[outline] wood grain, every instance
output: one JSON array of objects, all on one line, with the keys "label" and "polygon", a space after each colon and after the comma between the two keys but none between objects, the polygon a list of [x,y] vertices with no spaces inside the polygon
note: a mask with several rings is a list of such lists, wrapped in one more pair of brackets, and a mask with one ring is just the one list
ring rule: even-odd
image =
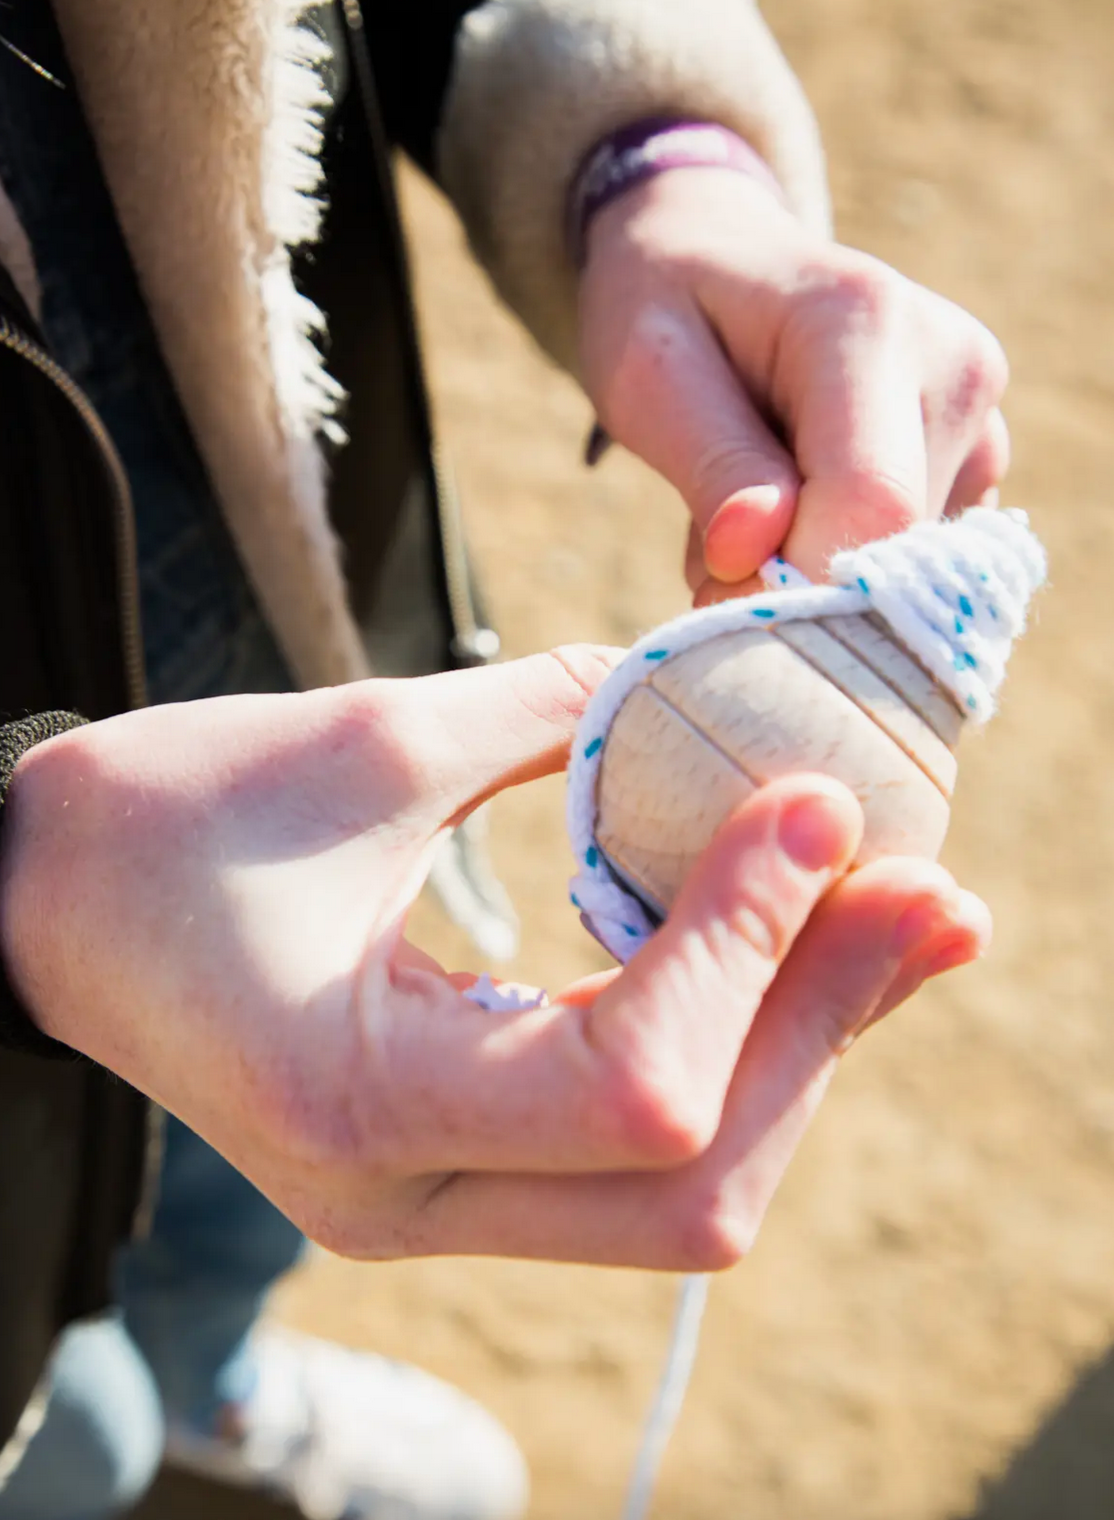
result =
[{"label": "wood grain", "polygon": [[726,816],[759,785],[790,773],[823,772],[847,784],[864,808],[865,832],[857,863],[897,854],[936,857],[945,836],[957,766],[951,749],[962,729],[963,717],[922,668],[865,618],[844,618],[720,636],[664,662],[633,692],[616,715],[604,749],[599,779],[597,841],[619,874],[659,913],[668,910],[693,864]]}]

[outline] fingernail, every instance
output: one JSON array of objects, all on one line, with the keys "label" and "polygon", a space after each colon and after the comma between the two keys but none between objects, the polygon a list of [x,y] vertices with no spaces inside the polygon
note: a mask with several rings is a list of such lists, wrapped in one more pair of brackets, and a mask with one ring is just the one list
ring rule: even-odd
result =
[{"label": "fingernail", "polygon": [[969,934],[963,934],[944,941],[934,947],[919,969],[924,980],[943,974],[978,959],[981,951],[973,945]]},{"label": "fingernail", "polygon": [[993,918],[990,909],[984,901],[974,893],[962,888],[959,894],[959,917],[968,931],[974,935],[977,945],[977,953],[980,957],[985,954],[989,948],[993,937]]},{"label": "fingernail", "polygon": [[748,487],[733,494],[717,510],[707,528],[704,538],[705,562],[710,575],[719,581],[736,582],[755,572],[753,545],[756,535],[762,538],[761,520],[772,515],[782,507],[786,493],[781,486],[770,484]]},{"label": "fingernail", "polygon": [[[929,965],[938,952],[943,960],[940,970],[949,969],[959,949],[966,946],[969,951],[960,959],[971,959],[984,953],[990,942],[992,926],[989,911],[981,899],[969,891],[957,889],[954,899],[947,901],[937,899],[912,905],[896,921],[893,933],[893,948],[900,957],[914,956]],[[926,970],[926,976],[938,973]]]},{"label": "fingernail", "polygon": [[920,902],[905,910],[897,919],[893,927],[892,942],[894,951],[901,958],[918,957],[924,953],[925,947],[939,931],[947,909],[938,899],[928,902]]},{"label": "fingernail", "polygon": [[952,917],[953,927],[950,933],[939,936],[924,952],[920,965],[921,974],[925,980],[979,960],[989,948],[992,935],[992,919],[988,908],[975,894],[961,889]]},{"label": "fingernail", "polygon": [[834,795],[819,794],[791,801],[784,809],[778,822],[778,840],[783,851],[798,865],[811,872],[836,869],[850,862],[857,843],[856,829],[847,802]]}]

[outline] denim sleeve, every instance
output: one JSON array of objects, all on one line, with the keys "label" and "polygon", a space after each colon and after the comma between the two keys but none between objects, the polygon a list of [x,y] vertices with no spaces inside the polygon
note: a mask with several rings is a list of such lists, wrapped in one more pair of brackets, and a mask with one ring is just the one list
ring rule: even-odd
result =
[{"label": "denim sleeve", "polygon": [[[0,828],[3,820],[3,809],[12,775],[20,759],[34,745],[84,724],[86,720],[74,714],[65,712],[49,712],[28,717],[0,726]],[[71,1048],[39,1031],[29,1017],[8,981],[4,968],[0,965],[0,1047],[57,1059],[79,1059]]]}]

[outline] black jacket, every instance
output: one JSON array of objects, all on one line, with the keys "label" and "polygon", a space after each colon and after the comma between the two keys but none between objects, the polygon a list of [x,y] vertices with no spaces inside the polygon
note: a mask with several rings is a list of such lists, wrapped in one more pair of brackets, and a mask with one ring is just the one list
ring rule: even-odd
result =
[{"label": "black jacket", "polygon": [[[383,590],[404,582],[420,631],[400,675],[475,662],[483,620],[475,605],[454,504],[439,486],[389,157],[397,143],[428,169],[456,31],[468,0],[377,0],[364,17],[354,0],[342,7],[321,6],[322,23],[336,34],[339,81],[326,154],[330,210],[323,242],[300,272],[307,293],[327,312],[334,335],[329,367],[351,396],[346,420],[351,442],[335,459],[331,512],[344,549],[351,600],[374,664],[384,669],[393,613]],[[126,480],[110,440],[89,403],[52,359],[9,278],[0,277],[0,663],[0,791],[21,751],[48,729],[18,720],[56,710],[101,720],[144,700],[131,511]],[[135,1222],[150,1160],[147,1105],[126,1084],[37,1034],[8,987],[0,984],[0,1445],[11,1435],[60,1326],[107,1303],[112,1250]],[[48,0],[24,0],[4,13],[4,38],[64,82],[56,109],[71,113],[67,130],[86,132]],[[3,67],[27,67],[10,51]]]}]

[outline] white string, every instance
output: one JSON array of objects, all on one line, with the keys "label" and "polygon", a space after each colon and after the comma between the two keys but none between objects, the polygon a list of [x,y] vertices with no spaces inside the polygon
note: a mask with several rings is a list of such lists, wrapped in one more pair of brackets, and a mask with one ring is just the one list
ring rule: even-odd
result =
[{"label": "white string", "polygon": [[703,1275],[690,1275],[683,1279],[679,1292],[667,1359],[662,1372],[654,1404],[647,1419],[632,1474],[622,1520],[645,1520],[649,1513],[654,1489],[664,1454],[682,1409],[698,1350],[700,1330],[707,1301],[710,1279]]},{"label": "white string", "polygon": [[[1029,599],[1046,578],[1046,557],[1023,512],[973,508],[955,521],[920,525],[901,534],[834,556],[831,585],[815,586],[779,556],[762,568],[768,592],[683,615],[639,640],[590,701],[575,737],[568,779],[567,826],[578,864],[570,895],[586,926],[622,964],[654,933],[655,924],[639,899],[616,878],[595,841],[597,784],[604,743],[614,717],[632,691],[665,660],[719,635],[795,621],[875,611],[975,724],[991,717],[1013,640],[1023,632]],[[647,1520],[661,1462],[684,1401],[695,1360],[710,1279],[693,1274],[682,1281],[666,1363],[638,1451],[622,1520]],[[466,995],[481,1006],[501,1010],[537,1007],[545,995],[517,987],[497,989],[485,975]]]},{"label": "white string", "polygon": [[813,585],[781,558],[770,560],[762,571],[770,591],[680,616],[639,640],[593,696],[578,727],[569,768],[566,825],[579,867],[569,892],[588,930],[623,964],[652,934],[656,925],[642,901],[617,878],[596,842],[597,784],[604,743],[614,717],[632,691],[663,661],[720,635],[804,620],[875,611],[887,622],[899,640],[942,685],[972,722],[983,723],[992,715],[1012,643],[1024,629],[1029,598],[1046,577],[1045,555],[1023,512],[973,508],[957,520],[919,525],[901,534],[835,555],[829,585]]},{"label": "white string", "polygon": [[[1044,552],[1022,512],[975,508],[956,521],[920,525],[904,533],[834,557],[831,585],[815,586],[779,556],[762,568],[769,592],[684,615],[641,639],[593,697],[580,723],[570,764],[567,800],[568,832],[579,866],[570,894],[586,926],[622,964],[627,962],[656,927],[641,901],[615,877],[595,840],[598,777],[604,743],[614,717],[631,692],[666,659],[719,635],[787,622],[875,611],[976,724],[991,717],[1012,643],[1024,631],[1028,601],[1047,576]],[[662,1459],[683,1405],[695,1360],[710,1280],[694,1274],[682,1283],[666,1362],[632,1475],[622,1520],[647,1520]]]}]

